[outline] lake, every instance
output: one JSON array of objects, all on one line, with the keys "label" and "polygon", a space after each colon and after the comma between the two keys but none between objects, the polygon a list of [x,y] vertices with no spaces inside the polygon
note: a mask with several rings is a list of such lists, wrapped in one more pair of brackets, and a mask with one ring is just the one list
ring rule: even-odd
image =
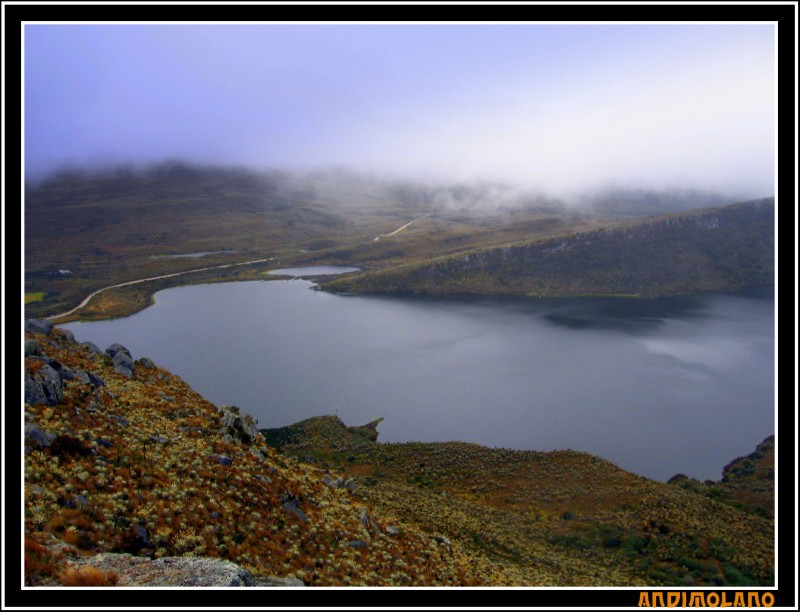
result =
[{"label": "lake", "polygon": [[135,359],[144,355],[183,378],[215,405],[237,405],[260,420],[259,427],[278,427],[321,414],[337,414],[347,425],[359,425],[383,416],[379,439],[384,442],[461,440],[490,446],[544,451],[569,448],[596,454],[627,470],[662,481],[679,472],[701,479],[720,479],[723,465],[750,452],[774,430],[774,302],[772,288],[733,294],[709,294],[648,300],[616,298],[481,298],[445,299],[340,295],[310,290],[312,282],[272,280],[177,287],[156,293],[154,306],[130,317],[108,321],[66,324],[79,341],[92,341],[103,349],[116,341],[128,347]]}]

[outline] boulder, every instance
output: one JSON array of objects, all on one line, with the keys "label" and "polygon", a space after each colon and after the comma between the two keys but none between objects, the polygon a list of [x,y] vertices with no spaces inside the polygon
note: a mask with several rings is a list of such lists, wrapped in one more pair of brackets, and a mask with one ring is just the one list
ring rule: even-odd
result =
[{"label": "boulder", "polygon": [[32,375],[26,371],[25,379],[24,400],[26,404],[33,405],[39,404],[56,405],[63,399],[63,389],[61,377],[51,365],[45,365]]},{"label": "boulder", "polygon": [[116,372],[121,374],[129,378],[133,377],[133,372],[135,366],[130,354],[122,351],[117,351],[112,358],[112,363]]},{"label": "boulder", "polygon": [[31,319],[25,322],[25,331],[34,333],[49,334],[53,327],[53,325],[50,321],[42,319]]},{"label": "boulder", "polygon": [[222,435],[225,436],[229,435],[234,439],[246,444],[253,443],[261,434],[256,426],[258,421],[249,415],[241,414],[240,410],[237,406],[222,407],[221,422],[222,420]]},{"label": "boulder", "polygon": [[91,342],[87,341],[80,344],[87,348],[90,354],[103,354],[103,351],[95,344]]},{"label": "boulder", "polygon": [[104,387],[105,383],[103,379],[95,373],[88,371],[87,374],[89,379],[89,383],[95,388]]},{"label": "boulder", "polygon": [[50,364],[53,369],[57,372],[59,376],[62,381],[68,380],[72,380],[76,378],[76,374],[73,370],[57,361],[58,360],[52,360]]},{"label": "boulder", "polygon": [[130,359],[132,359],[131,353],[127,348],[120,344],[115,343],[106,348],[105,353],[108,356],[113,360],[113,359],[117,354],[122,353],[126,355]]},{"label": "boulder", "polygon": [[26,422],[24,435],[26,443],[29,442],[38,447],[49,447],[56,436],[45,431],[34,422]]},{"label": "boulder", "polygon": [[215,461],[221,465],[226,466],[226,467],[231,466],[233,462],[232,459],[226,456],[217,454],[213,454],[208,457],[212,460]]},{"label": "boulder", "polygon": [[341,478],[332,479],[328,474],[324,474],[322,479],[323,483],[327,484],[333,488],[341,488],[343,485],[343,479]]},{"label": "boulder", "polygon": [[307,522],[308,518],[300,508],[297,499],[291,498],[284,502],[282,507],[286,510],[294,514],[303,522]]},{"label": "boulder", "polygon": [[116,586],[129,587],[247,587],[256,586],[253,576],[240,566],[230,561],[206,557],[165,557],[154,560],[145,557],[122,553],[103,553],[91,556],[77,556],[69,561],[76,566],[92,566],[106,573],[115,573],[119,577]]},{"label": "boulder", "polygon": [[135,364],[140,366],[146,369],[154,369],[156,366],[154,362],[150,359],[146,357],[143,357],[136,360]]}]

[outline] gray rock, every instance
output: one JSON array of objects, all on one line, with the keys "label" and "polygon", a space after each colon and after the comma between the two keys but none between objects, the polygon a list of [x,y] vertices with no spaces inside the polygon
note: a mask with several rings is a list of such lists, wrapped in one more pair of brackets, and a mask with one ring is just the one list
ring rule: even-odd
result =
[{"label": "gray rock", "polygon": [[333,479],[328,474],[324,474],[322,481],[333,488],[341,488],[343,485],[343,479],[339,478]]},{"label": "gray rock", "polygon": [[399,535],[399,529],[395,526],[391,525],[386,527],[386,533],[390,535],[395,536]]},{"label": "gray rock", "polygon": [[227,435],[246,444],[252,443],[261,435],[256,426],[258,421],[249,415],[241,414],[239,407],[233,406],[231,407],[223,407],[221,416],[223,436]]},{"label": "gray rock", "polygon": [[24,385],[24,402],[28,405],[46,404],[47,400],[42,387],[41,380],[37,377],[32,376],[29,372],[26,371]]},{"label": "gray rock", "polygon": [[66,501],[65,507],[70,508],[82,508],[89,505],[88,499],[85,496],[81,495],[76,495]]},{"label": "gray rock", "polygon": [[38,342],[34,340],[30,339],[25,339],[25,350],[24,354],[26,357],[31,356],[42,356],[41,348]]},{"label": "gray rock", "polygon": [[85,370],[75,370],[75,378],[78,382],[83,384],[90,385],[91,381],[88,374]]},{"label": "gray rock", "polygon": [[354,491],[356,487],[356,482],[354,478],[348,478],[344,483],[344,488],[350,491]]},{"label": "gray rock", "polygon": [[282,507],[286,510],[293,513],[303,522],[307,522],[308,518],[300,508],[297,499],[291,499],[284,502]]},{"label": "gray rock", "polygon": [[438,543],[445,544],[449,549],[451,546],[451,541],[445,536],[434,536],[433,540]]},{"label": "gray rock", "polygon": [[25,425],[25,432],[24,436],[26,441],[31,443],[39,447],[49,447],[56,436],[53,434],[47,432],[33,422],[27,422]]},{"label": "gray rock", "polygon": [[128,554],[112,553],[103,553],[92,556],[78,556],[69,560],[75,565],[95,567],[106,573],[115,572],[119,578],[116,586],[129,587],[255,587],[254,578],[248,571],[230,561],[206,557],[165,557],[154,560],[145,557]]},{"label": "gray rock", "polygon": [[103,354],[103,351],[95,344],[91,342],[87,341],[80,344],[88,349],[90,354]]},{"label": "gray rock", "polygon": [[136,524],[133,528],[137,536],[141,542],[143,546],[147,546],[149,543],[149,536],[147,530],[143,526]]},{"label": "gray rock", "polygon": [[58,372],[59,376],[62,381],[73,380],[76,378],[76,374],[73,370],[66,366],[62,365]]},{"label": "gray rock", "polygon": [[90,384],[96,388],[103,387],[105,386],[105,382],[101,377],[91,371],[87,372],[89,379]]},{"label": "gray rock", "polygon": [[360,513],[360,520],[359,518],[361,524],[365,529],[369,530],[372,522],[367,513],[365,508],[361,508]]},{"label": "gray rock", "polygon": [[121,353],[125,354],[128,358],[132,360],[131,352],[121,344],[115,343],[106,348],[105,353],[108,356],[113,360],[113,359],[117,354]]},{"label": "gray rock", "polygon": [[136,360],[135,364],[140,366],[146,369],[154,369],[156,366],[154,362],[150,359],[146,357],[143,357]]},{"label": "gray rock", "polygon": [[57,372],[50,365],[46,365],[32,375],[26,371],[25,379],[24,402],[30,405],[42,404],[53,405],[57,405],[63,398],[63,388],[61,379]]},{"label": "gray rock", "polygon": [[124,417],[117,415],[112,415],[108,415],[110,419],[114,420],[123,426],[128,426],[129,422]]},{"label": "gray rock", "polygon": [[169,443],[169,439],[159,435],[151,435],[150,440],[156,443],[163,444]]},{"label": "gray rock", "polygon": [[68,330],[60,330],[62,336],[66,344],[73,345],[77,343],[72,332]]},{"label": "gray rock", "polygon": [[135,366],[130,354],[122,351],[118,351],[112,356],[112,361],[115,371],[129,378],[133,376]]},{"label": "gray rock", "polygon": [[362,548],[366,548],[368,543],[363,540],[354,540],[349,542],[349,546],[360,549]]},{"label": "gray rock", "polygon": [[49,334],[53,327],[53,325],[50,321],[42,319],[32,319],[25,322],[25,331],[34,333]]},{"label": "gray rock", "polygon": [[212,454],[209,458],[224,466],[231,466],[233,462],[232,459],[224,455]]}]

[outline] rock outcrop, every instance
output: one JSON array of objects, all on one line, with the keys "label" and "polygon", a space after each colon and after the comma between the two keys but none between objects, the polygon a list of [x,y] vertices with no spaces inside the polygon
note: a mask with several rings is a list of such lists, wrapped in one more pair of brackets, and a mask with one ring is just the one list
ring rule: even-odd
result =
[{"label": "rock outcrop", "polygon": [[111,360],[114,367],[115,371],[129,378],[133,376],[135,365],[129,350],[120,344],[114,343],[106,349],[105,353]]},{"label": "rock outcrop", "polygon": [[221,434],[228,440],[246,444],[250,444],[262,436],[256,426],[258,421],[250,415],[242,414],[239,408],[235,406],[224,406],[221,410],[221,417],[222,425]]}]

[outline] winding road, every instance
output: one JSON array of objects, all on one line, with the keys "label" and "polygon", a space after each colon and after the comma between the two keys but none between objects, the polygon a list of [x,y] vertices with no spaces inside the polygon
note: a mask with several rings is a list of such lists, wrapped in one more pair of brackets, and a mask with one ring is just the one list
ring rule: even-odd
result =
[{"label": "winding road", "polygon": [[105,287],[95,291],[89,295],[75,307],[68,311],[47,317],[45,318],[52,320],[67,316],[74,313],[87,305],[96,295],[107,290],[154,280],[163,279],[196,272],[218,269],[264,262],[277,259],[274,257],[229,264],[194,269],[185,271],[130,281]]},{"label": "winding road", "polygon": [[382,234],[374,238],[374,241],[378,241],[381,237],[388,237],[394,235],[398,233],[420,219],[432,216],[435,213],[431,213],[424,215],[414,219],[397,229],[387,234]]}]

